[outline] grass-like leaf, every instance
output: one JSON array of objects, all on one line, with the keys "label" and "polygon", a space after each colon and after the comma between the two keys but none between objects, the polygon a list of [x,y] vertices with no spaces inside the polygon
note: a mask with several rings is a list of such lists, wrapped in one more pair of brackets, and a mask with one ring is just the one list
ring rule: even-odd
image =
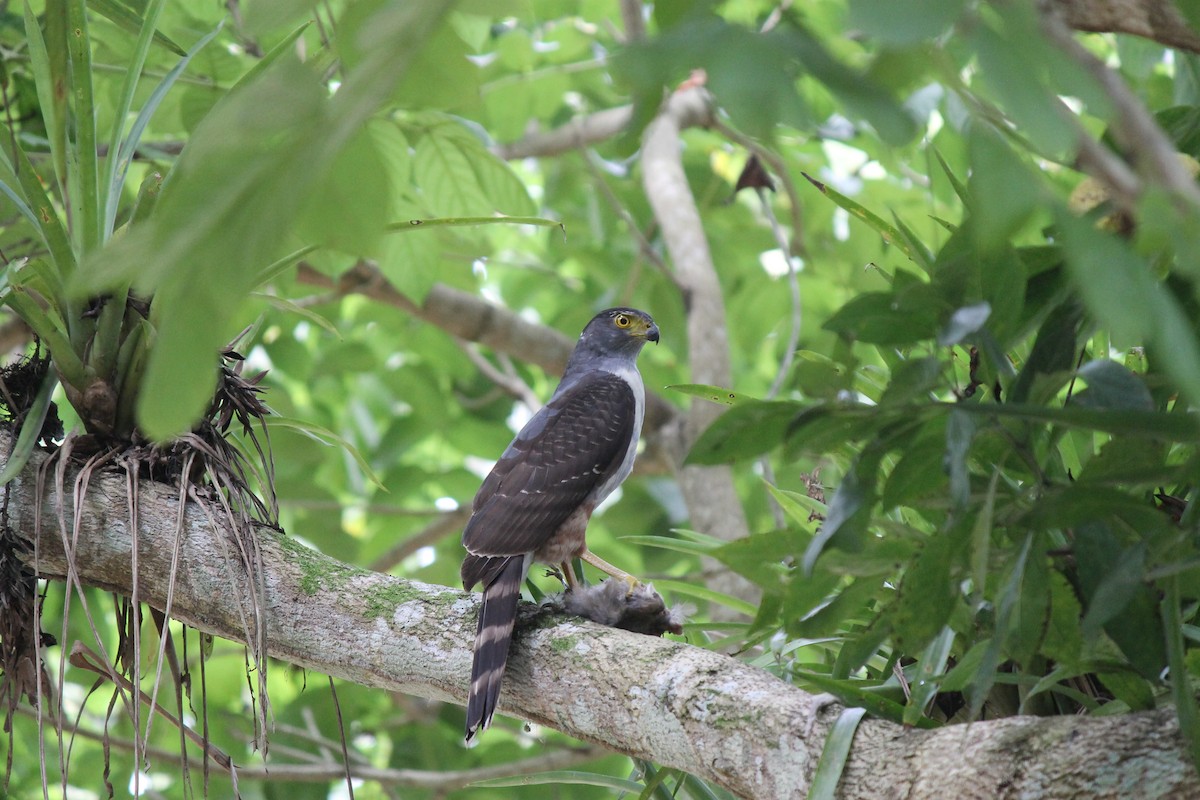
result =
[{"label": "grass-like leaf", "polygon": [[806,179],[834,203],[865,223],[881,235],[885,241],[897,247],[911,259],[925,268],[929,268],[932,262],[931,256],[924,247],[915,246],[913,241],[898,228],[870,210],[825,183],[814,178],[806,173],[801,173]]},{"label": "grass-like leaf", "polygon": [[757,609],[753,604],[731,596],[702,586],[679,581],[659,579],[655,581],[655,588],[661,591],[665,590],[725,606],[739,613],[753,616]]},{"label": "grass-like leaf", "polygon": [[676,384],[667,386],[666,388],[686,395],[697,397],[718,404],[732,406],[747,400],[754,400],[759,399],[742,393],[734,392],[726,388],[702,384]]},{"label": "grass-like leaf", "polygon": [[850,751],[855,733],[866,712],[864,708],[848,708],[843,710],[829,733],[816,768],[808,794],[808,800],[833,800],[837,795],[837,787]]},{"label": "grass-like leaf", "polygon": [[356,447],[341,436],[319,425],[302,420],[278,416],[269,416],[265,418],[269,427],[280,427],[298,432],[324,445],[341,447],[354,459],[366,477],[380,489],[387,490],[382,482]]},{"label": "grass-like leaf", "polygon": [[501,788],[540,785],[588,785],[636,794],[640,794],[643,788],[642,784],[632,780],[578,770],[554,770],[527,775],[488,779],[469,784],[474,787]]},{"label": "grass-like leaf", "polygon": [[24,468],[37,444],[50,405],[53,392],[58,383],[57,376],[53,369],[49,369],[32,404],[21,422],[21,429],[13,450],[0,474],[0,486],[5,486]]}]

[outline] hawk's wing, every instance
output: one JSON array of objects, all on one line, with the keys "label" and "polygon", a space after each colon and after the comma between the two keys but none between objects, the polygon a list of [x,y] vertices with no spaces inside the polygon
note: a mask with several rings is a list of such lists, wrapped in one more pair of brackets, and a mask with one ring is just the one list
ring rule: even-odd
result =
[{"label": "hawk's wing", "polygon": [[512,556],[533,552],[546,542],[581,504],[618,469],[631,443],[635,421],[636,398],[628,381],[612,373],[598,370],[550,401],[519,433],[485,480],[473,501],[473,514],[464,531],[462,541],[469,553],[479,556]]}]

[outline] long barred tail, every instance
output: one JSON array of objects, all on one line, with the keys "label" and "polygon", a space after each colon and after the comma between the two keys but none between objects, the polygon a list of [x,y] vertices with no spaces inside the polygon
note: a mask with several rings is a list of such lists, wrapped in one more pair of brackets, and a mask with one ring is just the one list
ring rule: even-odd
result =
[{"label": "long barred tail", "polygon": [[475,645],[471,681],[467,705],[465,740],[469,745],[479,731],[489,727],[496,709],[502,681],[507,661],[509,646],[515,622],[521,584],[524,578],[525,559],[522,555],[507,559],[493,581],[485,585]]}]

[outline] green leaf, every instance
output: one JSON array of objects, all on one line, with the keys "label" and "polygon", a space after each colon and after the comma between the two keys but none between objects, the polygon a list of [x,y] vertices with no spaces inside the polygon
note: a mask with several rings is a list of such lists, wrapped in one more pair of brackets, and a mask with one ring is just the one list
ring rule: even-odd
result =
[{"label": "green leaf", "polygon": [[938,532],[930,536],[924,546],[908,566],[898,588],[897,597],[890,610],[889,617],[897,643],[904,651],[911,652],[924,648],[940,633],[954,611],[957,599],[956,580],[961,571],[959,563],[964,536],[964,526],[960,525],[954,529]]},{"label": "green leaf", "polygon": [[394,219],[392,187],[397,177],[390,172],[377,143],[382,137],[399,135],[394,126],[382,121],[372,120],[356,133],[336,156],[330,169],[313,192],[298,221],[297,234],[301,239],[357,256],[368,257],[375,255],[386,224]]},{"label": "green leaf", "polygon": [[[846,706],[862,708],[875,717],[903,725],[903,716],[904,706],[871,691],[866,682],[861,680],[840,680],[832,678],[825,674],[802,670],[797,670],[793,673],[797,679],[827,693],[831,694]],[[932,729],[940,727],[938,723],[927,718],[921,718],[912,726],[921,729]]]},{"label": "green leaf", "polygon": [[[141,35],[145,29],[152,15],[148,10],[141,18],[127,6],[115,0],[87,0],[88,8],[99,13],[121,28],[129,32]],[[152,41],[181,57],[186,55],[186,51],[166,35],[154,29],[151,23]]]},{"label": "green leaf", "polygon": [[991,315],[992,311],[990,304],[985,301],[969,306],[965,306],[955,310],[946,324],[939,333],[937,339],[939,346],[950,346],[958,344],[968,337],[980,331]]},{"label": "green leaf", "polygon": [[854,735],[860,722],[866,714],[866,708],[846,708],[841,713],[827,736],[825,744],[817,764],[807,796],[809,800],[833,800],[837,795],[837,790],[853,741]]},{"label": "green leaf", "polygon": [[1010,143],[988,125],[971,126],[969,138],[972,170],[969,182],[973,213],[971,220],[970,235],[981,250],[990,251],[1007,246],[1013,237],[1033,214],[1041,201],[1039,196],[1040,179],[1014,151]]},{"label": "green leaf", "polygon": [[932,255],[926,250],[917,246],[896,227],[854,200],[839,192],[826,183],[817,180],[807,173],[801,173],[807,180],[834,203],[865,223],[883,237],[884,241],[899,248],[908,258],[928,270],[932,266],[933,260]]},{"label": "green leaf", "polygon": [[631,780],[591,772],[572,770],[556,770],[518,776],[488,779],[472,782],[469,786],[487,788],[500,788],[541,785],[589,785],[637,795],[643,788],[641,783]]},{"label": "green leaf", "polygon": [[353,458],[366,478],[380,489],[386,491],[386,487],[372,469],[360,452],[349,442],[335,433],[315,423],[274,415],[265,417],[268,427],[279,427],[292,430],[302,434],[315,441],[327,446],[335,446],[342,449]]},{"label": "green leaf", "polygon": [[1157,604],[1148,586],[1140,581],[1140,574],[1132,574],[1127,567],[1127,561],[1133,560],[1137,573],[1141,572],[1144,551],[1140,545],[1124,548],[1107,522],[1099,518],[1076,526],[1074,552],[1087,616],[1092,619],[1086,630],[1094,631],[1100,625],[1134,667],[1146,678],[1155,679],[1167,662],[1166,640],[1161,626]]},{"label": "green leaf", "polygon": [[1087,305],[1097,317],[1112,328],[1114,337],[1123,341],[1144,341],[1171,356],[1162,360],[1162,368],[1194,402],[1200,398],[1200,348],[1191,323],[1176,299],[1156,280],[1152,267],[1120,239],[1096,230],[1089,222],[1063,213],[1057,217],[1065,246],[1068,265]]},{"label": "green leaf", "polygon": [[704,431],[693,445],[687,457],[687,463],[712,465],[759,455],[776,447],[783,441],[785,432],[801,408],[796,403],[785,401],[747,401],[732,408],[716,420]]},{"label": "green leaf", "polygon": [[865,450],[844,476],[829,505],[828,514],[820,529],[806,549],[802,561],[802,569],[805,575],[811,575],[817,560],[826,547],[836,547],[852,552],[860,550],[871,508],[875,498],[874,484],[879,464],[878,455]]},{"label": "green leaf", "polygon": [[965,0],[933,0],[912,4],[903,4],[881,0],[851,0],[849,7],[849,19],[852,25],[867,35],[892,44],[907,45],[936,37],[952,25],[962,10]]},{"label": "green leaf", "polygon": [[1152,396],[1142,379],[1123,366],[1111,360],[1105,359],[1090,362],[1082,366],[1076,373],[1087,383],[1087,389],[1076,394],[1072,401],[1085,407],[1107,409],[1121,409],[1153,411],[1155,406]]},{"label": "green leaf", "polygon": [[844,305],[824,323],[823,328],[852,339],[878,345],[909,345],[934,338],[940,326],[942,303],[933,287],[927,284],[914,284],[888,293],[872,292],[860,294]]},{"label": "green leaf", "polygon": [[1173,576],[1165,580],[1166,595],[1160,605],[1163,629],[1166,633],[1166,646],[1172,697],[1174,701],[1179,727],[1185,738],[1192,764],[1200,769],[1200,709],[1187,667],[1184,643],[1181,630],[1182,622],[1181,607],[1184,601],[1178,576]]},{"label": "green leaf", "polygon": [[58,383],[57,375],[54,370],[49,369],[31,405],[20,421],[20,432],[3,468],[0,472],[0,487],[5,486],[23,470],[37,445],[51,402],[54,390]]},{"label": "green leaf", "polygon": [[967,459],[977,426],[975,421],[967,414],[951,411],[946,428],[946,468],[949,474],[950,497],[956,509],[961,510],[966,509],[970,498],[970,472]]},{"label": "green leaf", "polygon": [[754,616],[756,609],[753,604],[720,592],[698,585],[672,580],[656,579],[655,584],[656,589],[668,591],[724,606],[738,613],[748,616]]},{"label": "green leaf", "polygon": [[[137,84],[136,76],[141,70],[140,61],[137,67],[130,67],[122,91],[122,109],[115,118],[110,140],[110,153],[116,153],[117,157],[108,159],[104,190],[104,239],[111,237],[114,228],[120,200],[129,166],[132,162],[150,120],[168,93],[191,61],[221,30],[223,22],[199,40],[163,78],[152,91],[134,121],[127,135],[122,138],[123,124],[129,110]],[[153,25],[153,19],[148,15],[145,25]],[[145,58],[146,53],[139,50],[136,57]],[[139,39],[139,45],[148,48],[148,44]],[[155,8],[153,16],[157,17],[159,9]]]},{"label": "green leaf", "polygon": [[893,370],[885,390],[879,401],[881,406],[920,399],[934,389],[940,379],[942,367],[941,361],[935,355],[904,360]]},{"label": "green leaf", "polygon": [[713,551],[711,555],[735,571],[765,588],[779,587],[787,571],[783,561],[796,557],[804,549],[811,537],[799,531],[784,529],[739,538]]},{"label": "green leaf", "polygon": [[524,185],[507,164],[500,160],[486,148],[482,142],[459,124],[452,121],[441,120],[425,128],[423,134],[417,142],[413,160],[415,181],[420,188],[430,210],[437,216],[454,217],[486,214],[493,211],[516,216],[530,216],[537,211]]},{"label": "green leaf", "polygon": [[940,684],[937,678],[944,673],[955,639],[953,628],[945,627],[940,634],[931,641],[918,660],[915,679],[911,681],[911,695],[904,711],[904,720],[906,725],[912,726],[925,715],[925,709],[938,692]]},{"label": "green leaf", "polygon": [[970,719],[977,719],[989,692],[994,685],[1004,643],[1010,627],[1010,622],[1021,601],[1021,588],[1024,578],[1027,560],[1033,545],[1034,537],[1031,532],[1026,537],[1010,568],[1008,576],[995,603],[996,608],[994,628],[995,633],[984,650],[977,669],[965,693],[968,699]]},{"label": "green leaf", "polygon": [[664,387],[682,394],[701,398],[722,405],[733,406],[748,400],[756,400],[756,398],[720,387],[701,384],[675,384]]},{"label": "green leaf", "polygon": [[1040,326],[1032,349],[1010,390],[1010,402],[1020,403],[1039,399],[1031,396],[1037,378],[1041,376],[1064,373],[1074,366],[1078,351],[1077,342],[1080,328],[1083,318],[1083,308],[1074,300],[1057,305]]}]

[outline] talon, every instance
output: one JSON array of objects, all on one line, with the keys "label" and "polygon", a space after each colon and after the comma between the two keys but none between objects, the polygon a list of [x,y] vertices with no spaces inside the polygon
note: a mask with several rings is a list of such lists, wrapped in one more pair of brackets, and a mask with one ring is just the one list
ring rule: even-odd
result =
[{"label": "talon", "polygon": [[628,597],[641,582],[632,575],[610,564],[589,551],[585,550],[579,557],[584,561],[590,564],[614,578],[620,579],[624,581],[628,584],[628,590],[625,597]]}]

